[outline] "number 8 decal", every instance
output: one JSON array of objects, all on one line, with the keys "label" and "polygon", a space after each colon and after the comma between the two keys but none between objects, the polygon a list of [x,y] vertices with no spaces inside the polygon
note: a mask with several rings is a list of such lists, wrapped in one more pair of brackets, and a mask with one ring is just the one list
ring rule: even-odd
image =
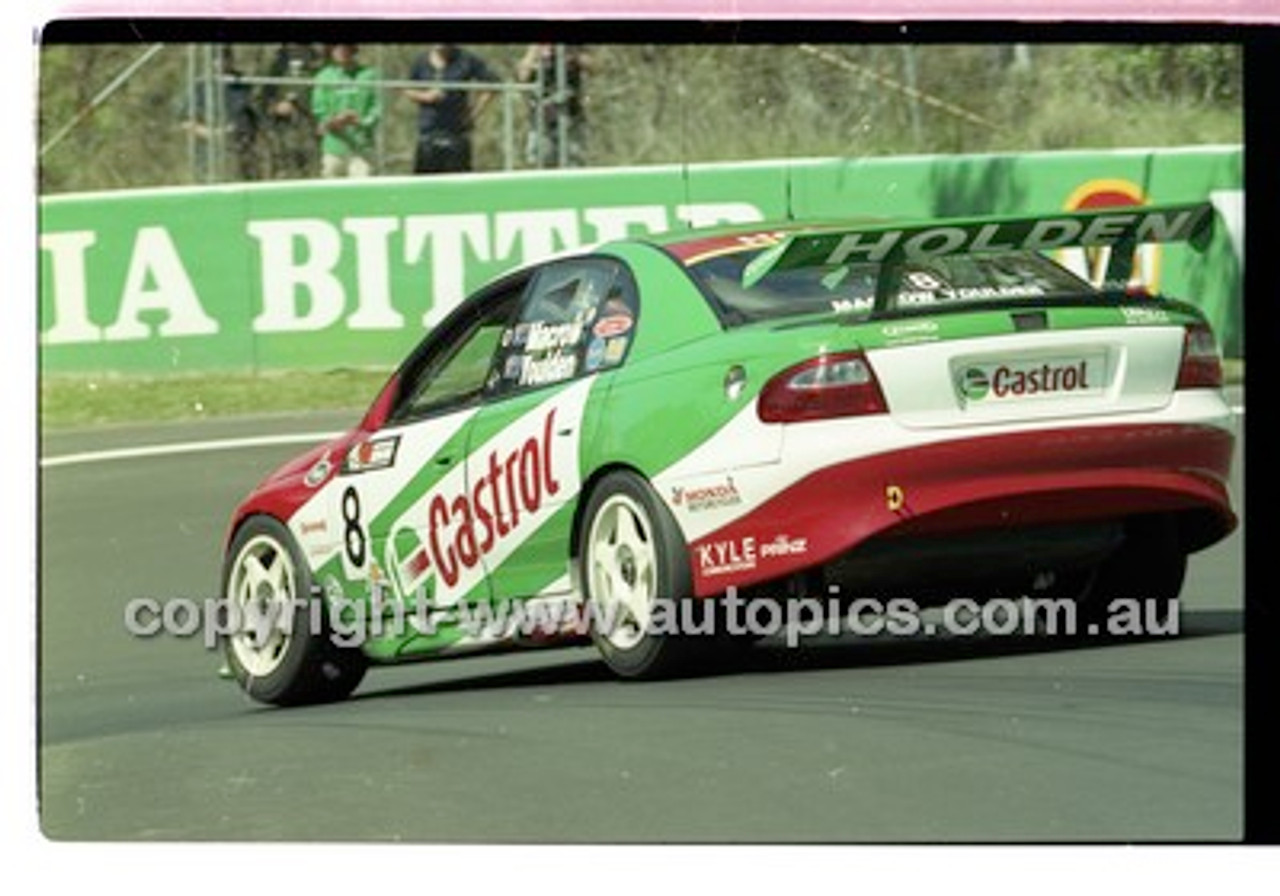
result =
[{"label": "number 8 decal", "polygon": [[366,536],[360,524],[360,502],[355,486],[348,486],[342,497],[341,507],[342,517],[345,524],[344,537],[347,558],[354,567],[363,569],[366,557]]},{"label": "number 8 decal", "polygon": [[942,283],[930,273],[922,271],[912,271],[907,274],[906,279],[915,289],[926,291],[935,291],[942,288]]}]

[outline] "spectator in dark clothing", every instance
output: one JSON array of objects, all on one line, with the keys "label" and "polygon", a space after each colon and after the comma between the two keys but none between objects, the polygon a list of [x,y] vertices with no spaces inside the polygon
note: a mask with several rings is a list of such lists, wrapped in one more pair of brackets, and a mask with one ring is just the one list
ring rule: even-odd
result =
[{"label": "spectator in dark clothing", "polygon": [[279,48],[268,70],[270,78],[299,78],[298,84],[267,84],[262,90],[262,103],[269,168],[268,175],[275,178],[299,178],[312,177],[317,173],[318,145],[315,120],[309,102],[310,82],[324,62],[323,52],[314,45],[306,43],[284,43]]},{"label": "spectator in dark clothing", "polygon": [[454,45],[436,43],[414,61],[407,80],[422,82],[429,86],[405,89],[404,95],[418,105],[418,136],[414,166],[414,173],[466,172],[472,169],[472,134],[475,121],[492,99],[493,91],[474,91],[443,86],[452,83],[493,83],[499,80],[482,58]]},{"label": "spectator in dark clothing", "polygon": [[[244,74],[236,66],[230,47],[223,47],[221,53],[221,75],[233,79],[223,83],[222,108],[221,112],[223,131],[227,139],[226,146],[236,162],[235,175],[241,180],[257,180],[260,176],[257,142],[260,122],[254,102],[252,85],[236,80]],[[221,172],[211,171],[210,142],[213,136],[213,123],[207,107],[209,100],[209,82],[202,80],[193,85],[193,90],[182,99],[180,113],[184,128],[196,138],[195,157],[196,176],[198,180],[217,179]]]},{"label": "spectator in dark clothing", "polygon": [[582,166],[584,160],[584,140],[585,122],[583,98],[583,74],[593,70],[594,60],[584,46],[578,45],[563,45],[565,76],[564,93],[560,94],[555,44],[541,43],[529,46],[517,67],[517,78],[524,83],[537,83],[540,89],[530,97],[531,121],[526,147],[526,155],[529,163],[538,167]]}]

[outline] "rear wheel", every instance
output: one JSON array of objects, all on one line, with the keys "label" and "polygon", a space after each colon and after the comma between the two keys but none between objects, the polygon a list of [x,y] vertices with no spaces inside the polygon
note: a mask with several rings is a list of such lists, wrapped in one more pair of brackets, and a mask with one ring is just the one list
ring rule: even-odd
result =
[{"label": "rear wheel", "polygon": [[311,573],[287,528],[272,517],[258,516],[246,521],[234,538],[223,569],[223,595],[239,623],[239,630],[224,637],[225,657],[231,673],[249,695],[262,702],[285,706],[332,701],[347,697],[359,683],[368,667],[364,655],[356,648],[342,648],[332,642],[323,603],[312,614]]},{"label": "rear wheel", "polygon": [[618,675],[628,678],[651,678],[670,674],[684,667],[692,657],[695,645],[690,638],[656,630],[656,614],[675,612],[680,601],[692,598],[692,579],[687,548],[675,521],[645,479],[626,470],[607,474],[592,492],[583,516],[579,546],[581,577],[590,607],[591,636],[607,665]]}]

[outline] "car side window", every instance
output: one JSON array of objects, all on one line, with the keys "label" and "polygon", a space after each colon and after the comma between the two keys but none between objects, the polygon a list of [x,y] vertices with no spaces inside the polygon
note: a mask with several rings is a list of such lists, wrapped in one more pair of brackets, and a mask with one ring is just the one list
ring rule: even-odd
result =
[{"label": "car side window", "polygon": [[494,394],[503,395],[564,382],[579,376],[613,368],[623,362],[632,339],[638,312],[636,291],[632,277],[624,264],[608,258],[586,258],[548,264],[540,270],[527,293],[518,316],[503,334],[490,385]]},{"label": "car side window", "polygon": [[482,302],[472,314],[446,322],[444,330],[419,361],[407,372],[396,407],[391,416],[393,423],[414,419],[445,410],[468,405],[482,396],[494,363],[495,354],[517,311],[524,286],[523,282],[512,286]]}]

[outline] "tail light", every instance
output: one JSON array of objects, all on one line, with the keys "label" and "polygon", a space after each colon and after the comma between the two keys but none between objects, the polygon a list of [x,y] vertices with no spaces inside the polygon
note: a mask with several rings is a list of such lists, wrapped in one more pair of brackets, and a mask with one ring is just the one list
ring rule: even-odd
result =
[{"label": "tail light", "polygon": [[1192,324],[1186,328],[1181,362],[1176,387],[1180,389],[1199,388],[1218,388],[1222,386],[1222,367],[1221,358],[1213,332],[1207,324]]},{"label": "tail light", "polygon": [[871,365],[860,351],[819,356],[787,369],[773,377],[763,388],[758,401],[757,412],[762,421],[768,423],[792,422],[882,413],[887,412],[887,405]]}]

